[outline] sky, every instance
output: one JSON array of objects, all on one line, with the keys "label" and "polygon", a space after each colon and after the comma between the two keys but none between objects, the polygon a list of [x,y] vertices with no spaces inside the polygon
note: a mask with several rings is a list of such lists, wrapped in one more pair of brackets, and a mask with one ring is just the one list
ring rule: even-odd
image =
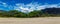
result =
[{"label": "sky", "polygon": [[30,12],[35,10],[39,10],[51,7],[60,7],[60,0],[0,0],[0,10],[7,10],[5,11],[13,10],[17,10],[23,12]]}]

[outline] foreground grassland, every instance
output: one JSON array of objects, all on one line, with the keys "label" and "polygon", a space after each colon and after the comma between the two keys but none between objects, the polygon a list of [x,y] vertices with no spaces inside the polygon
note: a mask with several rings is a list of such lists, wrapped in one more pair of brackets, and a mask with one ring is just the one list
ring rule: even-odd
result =
[{"label": "foreground grassland", "polygon": [[0,18],[0,24],[60,24],[60,17],[40,17],[38,18]]}]

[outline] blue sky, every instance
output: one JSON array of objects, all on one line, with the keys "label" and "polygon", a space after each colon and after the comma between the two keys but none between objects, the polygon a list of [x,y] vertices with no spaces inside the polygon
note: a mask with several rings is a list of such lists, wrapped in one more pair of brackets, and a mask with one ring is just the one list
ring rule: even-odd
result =
[{"label": "blue sky", "polygon": [[1,1],[6,3],[9,4],[14,5],[12,4],[21,3],[27,4],[33,2],[44,3],[42,4],[47,3],[53,4],[60,3],[60,0],[0,0]]},{"label": "blue sky", "polygon": [[0,10],[18,10],[24,12],[30,12],[34,10],[39,10],[49,7],[60,7],[60,0],[0,0]]},{"label": "blue sky", "polygon": [[48,3],[53,4],[60,3],[60,0],[0,0],[1,1],[6,3],[9,4],[14,5],[12,4],[21,3],[27,4],[33,2],[44,3]]}]

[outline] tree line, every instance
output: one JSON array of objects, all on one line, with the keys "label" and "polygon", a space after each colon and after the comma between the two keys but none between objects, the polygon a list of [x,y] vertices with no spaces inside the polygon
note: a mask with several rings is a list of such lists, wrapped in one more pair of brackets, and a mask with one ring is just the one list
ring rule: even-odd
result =
[{"label": "tree line", "polygon": [[40,10],[35,10],[29,13],[24,13],[20,11],[16,10],[12,10],[8,11],[0,10],[0,17],[14,17],[25,18],[37,17],[59,17],[60,15],[60,8],[56,8],[52,7],[54,8],[48,8]]}]

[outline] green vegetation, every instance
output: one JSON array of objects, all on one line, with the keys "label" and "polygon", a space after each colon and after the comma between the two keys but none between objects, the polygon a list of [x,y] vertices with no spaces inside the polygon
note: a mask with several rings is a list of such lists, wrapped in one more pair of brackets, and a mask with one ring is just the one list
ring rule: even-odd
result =
[{"label": "green vegetation", "polygon": [[15,10],[9,10],[11,11],[1,12],[0,13],[0,17],[21,17],[26,18],[30,17],[28,18],[33,17],[40,17],[41,16],[41,12],[39,11],[33,11],[29,13],[25,13]]},{"label": "green vegetation", "polygon": [[[32,17],[60,17],[60,14],[59,14],[60,13],[59,11],[57,12],[58,9],[55,11],[55,9],[54,10],[51,10],[51,9],[50,10],[48,8],[47,11],[45,11],[46,9],[45,10],[38,10],[39,11],[36,10],[29,13],[24,13],[16,10],[10,10],[10,11],[2,11],[0,10],[0,17],[18,17],[18,18],[32,18]],[[59,9],[60,10],[60,9]],[[55,12],[55,13],[54,13]],[[59,13],[58,13],[59,12]]]}]

